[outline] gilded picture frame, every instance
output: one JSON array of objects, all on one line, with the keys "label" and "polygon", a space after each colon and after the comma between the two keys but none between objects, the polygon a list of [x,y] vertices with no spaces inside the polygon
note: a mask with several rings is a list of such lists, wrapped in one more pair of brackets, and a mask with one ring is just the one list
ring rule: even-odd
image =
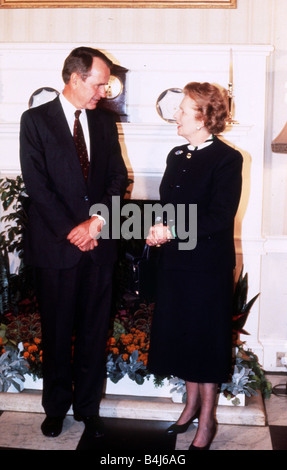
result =
[{"label": "gilded picture frame", "polygon": [[0,0],[0,8],[82,8],[188,8],[186,9],[195,8],[237,8],[237,0],[200,0],[202,1],[194,0],[151,0],[147,1],[137,0],[69,0],[33,0],[29,1],[25,0]]}]

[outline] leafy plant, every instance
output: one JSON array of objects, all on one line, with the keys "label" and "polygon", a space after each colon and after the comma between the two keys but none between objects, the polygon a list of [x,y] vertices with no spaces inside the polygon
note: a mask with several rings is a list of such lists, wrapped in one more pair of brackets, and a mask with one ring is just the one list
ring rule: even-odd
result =
[{"label": "leafy plant", "polygon": [[[32,277],[31,268],[25,266],[22,259],[23,255],[23,233],[27,223],[27,211],[29,200],[26,194],[23,181],[21,175],[14,178],[5,178],[0,180],[0,197],[4,213],[0,220],[4,225],[4,229],[0,234],[0,314],[4,314],[12,311],[17,313],[19,302],[26,297],[33,297]],[[12,272],[10,264],[10,255],[12,254],[20,260],[17,272]]]},{"label": "leafy plant", "polygon": [[234,370],[231,382],[222,384],[221,391],[224,395],[232,397],[236,396],[238,394],[243,393],[249,397],[257,393],[254,390],[250,385],[253,381],[252,377],[254,374],[252,370],[248,368],[245,368],[242,364],[238,363],[234,366]]},{"label": "leafy plant", "polygon": [[106,362],[107,376],[113,383],[116,383],[126,375],[132,380],[140,385],[144,383],[146,372],[146,367],[143,362],[138,360],[138,350],[135,350],[130,356],[128,360],[124,360],[122,354],[115,359],[112,354],[109,354]]},{"label": "leafy plant", "polygon": [[6,328],[6,337],[10,342],[16,346],[21,342],[33,342],[35,338],[41,339],[41,328],[40,315],[37,313],[29,313],[27,314],[20,314],[14,317],[12,316]]},{"label": "leafy plant", "polygon": [[180,395],[182,395],[182,402],[186,402],[186,385],[184,380],[177,377],[171,377],[168,384],[173,385],[173,388],[169,391],[172,393],[176,392],[177,393]]},{"label": "leafy plant", "polygon": [[2,206],[7,213],[1,217],[1,221],[5,223],[5,230],[1,232],[1,248],[5,247],[9,253],[17,252],[21,258],[23,254],[23,231],[26,227],[28,218],[27,216],[28,198],[25,189],[23,180],[21,176],[17,176],[16,178],[6,178],[0,179],[0,190]]},{"label": "leafy plant", "polygon": [[251,300],[247,302],[248,286],[248,274],[246,273],[243,278],[243,266],[238,279],[235,288],[233,298],[233,338],[234,344],[237,344],[240,334],[250,335],[245,331],[244,327],[251,309],[259,294],[255,295]]},{"label": "leafy plant", "polygon": [[250,350],[244,349],[243,345],[238,346],[237,358],[237,362],[247,368],[251,369],[253,374],[252,380],[249,385],[253,390],[261,392],[264,398],[270,398],[272,391],[272,385],[267,379],[265,375],[264,371],[260,365],[257,355]]},{"label": "leafy plant", "polygon": [[13,385],[20,392],[22,388],[20,383],[25,381],[24,375],[27,371],[28,365],[25,359],[21,358],[16,350],[12,349],[7,349],[0,357],[0,392],[7,392],[10,386]]},{"label": "leafy plant", "polygon": [[[242,367],[246,372],[250,370],[249,375],[251,378],[248,385],[250,389],[259,390],[265,398],[269,398],[272,391],[272,385],[266,378],[263,370],[259,363],[258,357],[251,351],[243,347],[245,343],[240,340],[240,334],[249,335],[249,334],[244,327],[251,309],[254,303],[260,294],[255,295],[251,300],[247,301],[248,289],[248,276],[247,272],[243,277],[243,266],[234,290],[233,303],[233,343],[236,354],[234,360],[234,370],[239,368],[242,372]],[[233,395],[238,394],[235,381],[234,383],[232,377],[232,381],[227,384],[223,384],[224,391],[225,389],[233,390]]]}]

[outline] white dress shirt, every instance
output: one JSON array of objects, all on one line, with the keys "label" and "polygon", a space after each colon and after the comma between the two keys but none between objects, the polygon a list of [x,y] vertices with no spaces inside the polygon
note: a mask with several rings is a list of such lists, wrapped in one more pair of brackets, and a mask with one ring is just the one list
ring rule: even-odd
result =
[{"label": "white dress shirt", "polygon": [[[62,92],[59,97],[64,113],[72,135],[73,136],[74,123],[75,119],[75,111],[77,110],[65,97]],[[90,138],[89,134],[87,117],[85,109],[81,109],[81,113],[79,118],[82,126],[88,154],[88,158],[90,158]],[[103,221],[104,225],[107,224],[105,220],[101,215],[97,214],[92,214],[91,217],[96,216]]]},{"label": "white dress shirt", "polygon": [[[75,112],[77,109],[67,100],[63,94],[62,92],[59,96],[60,101],[68,124],[72,135],[73,135],[74,124],[75,118]],[[90,139],[87,118],[86,111],[85,109],[81,109],[81,113],[79,118],[82,126],[88,154],[88,158],[90,158]]]}]

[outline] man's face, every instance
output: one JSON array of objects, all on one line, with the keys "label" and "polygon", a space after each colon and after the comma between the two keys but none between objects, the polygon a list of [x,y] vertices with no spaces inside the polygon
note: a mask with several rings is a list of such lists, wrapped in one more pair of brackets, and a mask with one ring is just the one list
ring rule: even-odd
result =
[{"label": "man's face", "polygon": [[73,101],[74,106],[78,109],[95,109],[100,99],[106,97],[106,89],[110,76],[110,69],[102,59],[95,57],[88,77],[84,80],[76,73],[72,74],[70,81],[70,86],[72,87]]}]

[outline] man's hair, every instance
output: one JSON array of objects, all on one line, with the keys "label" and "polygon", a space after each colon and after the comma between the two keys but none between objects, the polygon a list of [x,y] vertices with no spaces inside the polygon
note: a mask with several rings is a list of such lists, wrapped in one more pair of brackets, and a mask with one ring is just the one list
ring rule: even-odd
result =
[{"label": "man's hair", "polygon": [[81,76],[82,80],[85,81],[89,74],[95,57],[100,58],[111,70],[113,63],[105,54],[98,50],[88,47],[81,46],[73,50],[66,59],[63,66],[62,75],[63,80],[66,85],[70,80],[72,73],[76,73]]}]

